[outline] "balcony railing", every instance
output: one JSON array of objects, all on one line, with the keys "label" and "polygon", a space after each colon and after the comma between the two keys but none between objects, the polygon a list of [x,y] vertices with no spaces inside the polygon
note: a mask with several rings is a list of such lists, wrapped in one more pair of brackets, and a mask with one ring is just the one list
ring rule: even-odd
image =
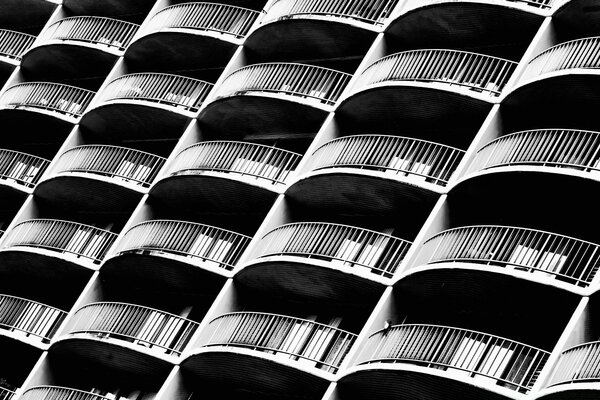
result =
[{"label": "balcony railing", "polygon": [[[423,7],[426,7],[439,3],[445,4],[452,1],[444,0],[408,0],[402,8],[403,13],[412,10]],[[514,0],[514,2],[518,4],[521,3],[525,4],[529,6],[544,10],[552,8],[556,3],[561,1],[551,0]],[[509,4],[513,3],[513,0],[508,0],[505,2]],[[482,1],[483,5],[487,3],[487,1]]]},{"label": "balcony railing", "polygon": [[19,32],[8,30],[0,29],[0,56],[20,61],[22,56],[31,46],[35,40],[35,36],[30,35]]},{"label": "balcony railing", "polygon": [[251,143],[230,141],[211,141],[194,144],[181,151],[176,157],[170,170],[173,175],[202,173],[208,171],[238,174],[267,180],[275,184],[283,184],[290,173],[294,171],[302,155],[274,147]]},{"label": "balcony railing", "polygon": [[94,174],[116,178],[148,188],[155,178],[165,161],[163,157],[140,151],[121,147],[102,145],[86,145],[72,148],[64,152],[58,159],[54,170],[56,174],[77,172]]},{"label": "balcony railing", "polygon": [[68,221],[48,219],[34,219],[19,223],[6,233],[2,245],[3,249],[20,246],[46,249],[62,253],[70,254],[93,261],[95,263],[100,263],[117,236],[117,235],[109,231],[91,226]]},{"label": "balcony railing", "polygon": [[600,133],[596,132],[559,129],[549,129],[545,130],[534,130],[518,132],[498,138],[487,144],[479,150],[469,168],[469,173],[495,167],[518,165],[545,166],[576,169],[588,172],[598,172],[600,168]]},{"label": "balcony railing", "polygon": [[565,236],[537,230],[503,226],[482,226],[458,227],[444,231],[428,239],[422,247],[421,254],[425,255],[425,264],[431,264],[441,262],[465,262],[511,268],[518,270],[532,272],[539,271],[551,277],[584,287],[589,286],[600,265],[600,245]]},{"label": "balcony railing", "polygon": [[102,45],[121,51],[125,50],[139,26],[135,24],[110,18],[90,16],[77,16],[59,20],[48,27],[40,36],[40,44],[52,40],[77,41]]},{"label": "balcony railing", "polygon": [[207,82],[182,76],[159,73],[136,73],[118,77],[110,82],[99,94],[98,98],[98,102],[104,102],[114,100],[138,100],[154,102],[182,108],[186,111],[196,112],[203,101],[211,89],[213,85]]},{"label": "balcony railing", "polygon": [[298,1],[286,0],[278,0],[273,2],[267,11],[265,21],[269,21],[286,18],[290,18],[298,16],[329,16],[352,19],[372,24],[381,25],[390,14],[398,2],[398,0],[388,0],[384,1],[376,0],[335,0],[326,2],[317,0],[302,0]]},{"label": "balcony railing", "polygon": [[313,170],[344,167],[381,171],[392,174],[393,176],[402,175],[443,186],[445,186],[462,158],[464,151],[448,146],[427,141],[403,137],[375,135],[359,135],[339,138],[326,143],[320,147],[314,152],[309,161],[309,168]]},{"label": "balcony railing", "polygon": [[196,322],[163,311],[141,306],[122,303],[104,302],[88,304],[76,311],[74,315],[75,322],[69,331],[70,334],[90,334],[100,337],[113,337],[121,340],[125,340],[144,347],[156,349],[163,353],[180,355],[183,350],[196,330],[198,325]]},{"label": "balcony railing", "polygon": [[329,105],[333,105],[339,97],[352,76],[346,73],[326,68],[303,64],[287,63],[267,63],[250,65],[239,69],[230,74],[217,89],[217,97],[223,97],[253,92],[282,93],[291,96],[314,99]]},{"label": "balcony railing", "polygon": [[526,394],[532,387],[549,357],[549,352],[508,339],[475,331],[443,326],[418,324],[403,324],[379,331],[370,336],[363,352],[360,356],[359,364],[380,363],[408,363],[441,370],[464,371],[466,376],[480,376],[495,379],[497,384]]},{"label": "balcony railing", "polygon": [[15,395],[15,391],[11,390],[6,388],[0,387],[0,400],[11,400]]},{"label": "balcony railing", "polygon": [[411,243],[393,236],[365,229],[345,225],[316,222],[289,223],[278,227],[268,233],[257,243],[254,258],[285,255],[328,261],[334,264],[362,269],[372,273],[386,277],[392,277],[403,259]]},{"label": "balcony railing", "polygon": [[61,310],[40,303],[17,297],[6,295],[0,295],[0,329],[22,333],[26,336],[31,336],[39,338],[42,342],[46,343],[50,341],[65,318],[67,313]]},{"label": "balcony railing", "polygon": [[77,118],[81,116],[89,104],[95,93],[91,91],[68,85],[46,82],[29,82],[10,86],[0,97],[0,108],[38,108]]},{"label": "balcony railing", "polygon": [[550,381],[550,385],[554,385],[577,382],[596,382],[600,381],[600,342],[596,341],[575,346],[568,349],[561,354],[553,375]]},{"label": "balcony railing", "polygon": [[248,32],[260,13],[254,10],[223,4],[198,2],[196,3],[187,3],[179,4],[167,7],[157,12],[150,20],[146,32],[147,34],[160,31],[166,29],[187,29],[203,31],[214,31],[220,33],[232,35],[238,38],[244,37]]},{"label": "balcony railing", "polygon": [[12,150],[0,149],[0,178],[11,181],[28,188],[31,188],[35,186],[46,169],[50,162],[45,159],[31,155]]},{"label": "balcony railing", "polygon": [[37,386],[25,391],[20,398],[22,400],[112,400],[107,397],[92,393],[75,389],[55,386]]},{"label": "balcony railing", "polygon": [[201,261],[206,265],[229,270],[233,268],[248,245],[251,239],[250,237],[234,232],[206,225],[191,222],[168,220],[151,220],[136,225],[126,232],[117,249],[119,253],[148,250],[161,252],[188,257],[193,261]]},{"label": "balcony railing", "polygon": [[553,46],[537,55],[530,61],[525,70],[523,75],[523,79],[530,79],[543,74],[562,70],[582,68],[597,69],[600,65],[600,59],[596,56],[600,49],[600,37],[591,37],[566,42]]},{"label": "balcony railing", "polygon": [[308,320],[280,315],[254,312],[236,312],[222,315],[210,322],[206,328],[208,338],[203,342],[202,347],[215,346],[238,347],[267,352],[285,358],[301,361],[305,364],[333,373],[337,372],[341,363],[356,339],[355,334],[327,325]]},{"label": "balcony railing", "polygon": [[357,85],[363,87],[383,82],[402,81],[436,82],[465,87],[478,92],[486,93],[492,96],[498,96],[510,78],[517,64],[508,60],[486,55],[462,51],[437,49],[429,49],[425,50],[411,50],[390,55],[378,60],[365,69],[359,78]]}]

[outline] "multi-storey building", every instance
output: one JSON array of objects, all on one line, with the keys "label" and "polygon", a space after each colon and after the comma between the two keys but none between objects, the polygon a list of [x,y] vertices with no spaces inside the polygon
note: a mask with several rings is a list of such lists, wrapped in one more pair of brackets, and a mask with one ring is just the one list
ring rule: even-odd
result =
[{"label": "multi-storey building", "polygon": [[600,235],[596,227],[600,214],[595,200],[600,178],[600,81],[600,4],[593,0],[247,0],[206,3],[171,0],[1,0],[0,5],[0,196],[0,352],[0,400],[178,400],[219,399],[384,400],[588,400],[600,397]]}]

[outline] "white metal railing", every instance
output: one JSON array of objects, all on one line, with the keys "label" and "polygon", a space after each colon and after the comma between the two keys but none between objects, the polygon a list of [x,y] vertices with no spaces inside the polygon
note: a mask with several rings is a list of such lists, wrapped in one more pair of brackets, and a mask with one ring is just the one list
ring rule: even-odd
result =
[{"label": "white metal railing", "polygon": [[248,245],[251,239],[249,236],[207,225],[183,221],[167,220],[152,220],[143,222],[134,226],[125,233],[116,250],[120,253],[148,250],[169,253],[191,258],[193,260],[200,260],[209,265],[229,270],[233,268]]},{"label": "white metal railing", "polygon": [[89,392],[69,388],[54,386],[36,386],[25,391],[20,398],[22,400],[111,400],[107,397]]},{"label": "white metal railing", "polygon": [[411,242],[389,235],[370,230],[345,225],[319,222],[300,222],[280,226],[265,234],[257,244],[253,255],[255,258],[282,255],[288,255],[308,258],[321,259],[346,266],[365,269],[369,272],[387,277],[393,276],[411,244]]},{"label": "white metal railing", "polygon": [[20,61],[22,56],[31,46],[35,40],[35,36],[30,35],[23,33],[4,29],[0,29],[0,56]]},{"label": "white metal railing", "polygon": [[560,129],[546,129],[517,132],[498,138],[488,143],[478,151],[469,168],[469,173],[499,166],[524,165],[563,167],[595,172],[600,171],[600,133],[587,131]]},{"label": "white metal railing", "polygon": [[46,82],[28,82],[14,85],[8,88],[0,97],[0,108],[38,108],[77,118],[81,116],[89,104],[95,93],[91,91],[68,85]]},{"label": "white metal railing", "polygon": [[41,33],[39,43],[42,44],[47,41],[54,40],[70,40],[103,45],[123,52],[140,26],[129,22],[104,17],[88,16],[77,16],[62,19],[53,23],[45,30]]},{"label": "white metal railing", "polygon": [[63,321],[67,314],[66,312],[34,301],[8,295],[0,295],[0,329],[16,332],[20,332],[26,336],[33,336],[39,338],[42,342],[46,343],[50,341]]},{"label": "white metal railing", "polygon": [[565,350],[561,355],[556,366],[549,385],[554,385],[577,382],[587,382],[600,381],[600,341],[596,341],[578,345]]},{"label": "white metal railing", "polygon": [[442,186],[446,185],[462,158],[465,151],[448,146],[428,141],[404,137],[376,135],[358,135],[338,138],[328,142],[317,149],[309,159],[308,166],[312,171],[327,168],[345,167],[376,170],[397,175],[401,174]]},{"label": "white metal railing", "polygon": [[539,271],[561,280],[584,287],[590,284],[600,266],[600,245],[562,235],[537,230],[516,227],[476,225],[450,229],[437,234],[426,240],[420,252],[424,257],[424,263],[429,264],[441,262],[467,262],[511,268],[532,272]]},{"label": "white metal railing", "polygon": [[537,55],[529,62],[523,74],[523,79],[529,79],[539,75],[551,72],[569,69],[580,68],[587,68],[596,69],[600,67],[600,58],[597,56],[600,51],[600,37],[590,37],[566,42],[553,46]]},{"label": "white metal railing", "polygon": [[5,180],[12,181],[20,185],[30,188],[35,186],[46,169],[50,162],[47,160],[39,157],[16,151],[4,149],[0,149],[0,178]]},{"label": "white metal railing", "polygon": [[2,387],[0,387],[0,400],[11,400],[15,395],[15,391]]},{"label": "white metal railing", "polygon": [[224,346],[248,348],[273,354],[295,360],[307,362],[312,366],[335,374],[356,338],[355,334],[334,327],[309,320],[267,313],[251,312],[235,312],[221,315],[210,322],[206,328],[207,339],[202,342],[201,347],[214,346]]},{"label": "white metal railing", "polygon": [[84,145],[69,149],[60,155],[53,170],[55,174],[75,172],[89,173],[118,178],[125,181],[134,183],[144,187],[149,187],[166,160],[162,157],[133,149],[104,145]]},{"label": "white metal railing", "polygon": [[493,96],[498,96],[512,75],[517,63],[504,59],[481,54],[455,50],[435,49],[405,51],[387,56],[376,61],[365,69],[358,79],[357,86],[362,87],[383,82],[396,81],[412,81],[437,82],[466,87],[477,92],[483,92]]},{"label": "white metal railing", "polygon": [[244,37],[248,32],[260,13],[254,10],[234,6],[230,5],[204,2],[195,2],[172,5],[157,12],[150,20],[146,30],[146,34],[159,31],[166,29],[188,29],[206,31],[215,31],[220,33],[229,34],[239,38]]},{"label": "white metal railing", "polygon": [[196,322],[165,312],[147,307],[123,303],[109,302],[87,304],[75,312],[73,326],[69,329],[69,334],[91,334],[101,337],[113,337],[121,340],[125,340],[141,346],[158,349],[163,353],[180,355],[199,325]]},{"label": "white metal railing", "polygon": [[270,4],[270,6],[266,11],[265,21],[287,18],[298,16],[330,16],[353,19],[367,23],[381,25],[394,9],[399,0],[332,0],[328,1],[312,0],[276,0]]},{"label": "white metal railing", "polygon": [[114,79],[98,94],[98,103],[114,100],[125,99],[150,101],[177,107],[181,107],[187,111],[197,111],[201,103],[206,97],[214,84],[199,80],[182,76],[159,73],[136,73],[121,76]]},{"label": "white metal railing", "polygon": [[266,92],[279,93],[306,98],[311,98],[332,106],[339,97],[351,78],[350,74],[326,68],[311,65],[292,63],[266,63],[250,65],[239,69],[229,74],[216,90],[217,98],[252,92]]},{"label": "white metal railing", "polygon": [[425,366],[431,368],[457,371],[465,371],[465,376],[473,376],[477,375],[495,379],[499,385],[521,392],[526,393],[531,389],[549,357],[549,352],[508,339],[480,332],[444,326],[421,324],[402,324],[376,332],[370,336],[357,364],[382,363],[407,363]]},{"label": "white metal railing", "polygon": [[204,171],[212,171],[239,174],[267,180],[273,183],[283,184],[290,173],[294,171],[302,155],[270,146],[244,142],[230,141],[209,141],[195,144],[188,147],[178,153],[170,169],[172,175],[200,173]]},{"label": "white metal railing", "polygon": [[115,233],[88,225],[68,221],[49,219],[33,219],[19,223],[5,234],[1,245],[3,249],[19,246],[41,248],[74,255],[88,259],[96,263],[100,263],[117,236]]}]

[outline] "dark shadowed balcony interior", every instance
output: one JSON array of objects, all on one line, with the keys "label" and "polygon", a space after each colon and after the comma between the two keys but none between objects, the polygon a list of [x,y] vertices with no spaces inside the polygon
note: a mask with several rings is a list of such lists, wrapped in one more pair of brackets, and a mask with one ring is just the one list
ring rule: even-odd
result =
[{"label": "dark shadowed balcony interior", "polygon": [[33,367],[40,356],[41,350],[27,344],[13,340],[2,335],[0,338],[0,345],[5,353],[4,357],[11,360],[11,364],[5,363],[0,367],[0,397],[10,399],[10,393],[21,387]]},{"label": "dark shadowed balcony interior", "polygon": [[33,35],[37,35],[41,30],[56,7],[56,4],[48,1],[30,0],[5,0],[0,6],[0,26],[4,29],[9,29]]},{"label": "dark shadowed balcony interior", "polygon": [[556,12],[552,19],[557,32],[564,40],[568,40],[591,36],[595,36],[600,34],[600,30],[597,23],[600,13],[596,3],[592,0],[573,0],[564,3]]},{"label": "dark shadowed balcony interior", "polygon": [[62,2],[63,8],[73,15],[80,16],[94,16],[109,17],[134,23],[141,24],[153,6],[154,2],[150,0],[109,0],[100,4],[92,0],[67,0]]}]

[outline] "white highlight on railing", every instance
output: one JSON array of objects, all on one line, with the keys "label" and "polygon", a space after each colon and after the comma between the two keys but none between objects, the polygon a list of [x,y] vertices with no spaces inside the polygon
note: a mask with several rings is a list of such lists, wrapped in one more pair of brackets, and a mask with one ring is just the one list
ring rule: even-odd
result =
[{"label": "white highlight on railing", "polygon": [[457,376],[458,371],[464,371],[463,379],[470,376],[480,376],[493,379],[498,385],[526,394],[532,387],[549,357],[549,352],[508,339],[484,333],[451,327],[422,324],[402,324],[376,332],[370,336],[357,364],[384,363],[409,363],[453,372],[452,376]]},{"label": "white highlight on railing", "polygon": [[350,74],[326,68],[311,65],[292,63],[266,63],[250,65],[239,69],[229,74],[216,90],[217,98],[255,92],[280,93],[297,97],[316,99],[325,104],[333,105],[339,97],[351,78]]},{"label": "white highlight on railing", "polygon": [[77,118],[80,117],[90,102],[95,93],[91,91],[68,85],[46,82],[28,82],[10,86],[0,97],[0,108],[38,108]]},{"label": "white highlight on railing", "polygon": [[328,142],[317,149],[309,159],[308,166],[311,170],[342,167],[355,168],[387,172],[392,176],[404,175],[408,178],[419,180],[445,186],[462,158],[464,151],[445,145],[418,139],[404,137],[377,135],[358,135],[338,138]]},{"label": "white highlight on railing", "polygon": [[275,0],[266,11],[267,12],[264,21],[269,21],[287,18],[311,16],[322,16],[346,18],[352,19],[372,24],[381,25],[390,14],[398,2],[398,0],[334,0],[327,1],[314,0]]},{"label": "white highlight on railing", "polygon": [[280,315],[255,312],[235,312],[221,315],[210,322],[206,328],[207,339],[202,343],[201,347],[215,346],[238,347],[274,353],[279,357],[283,357],[333,373],[337,372],[341,363],[356,339],[355,334],[327,325],[308,320]]},{"label": "white highlight on railing", "polygon": [[[402,7],[402,15],[409,11],[424,7],[429,7],[435,4],[443,4],[452,3],[457,0],[407,0]],[[552,8],[555,4],[557,0],[506,0],[507,6],[512,8],[512,3],[523,3],[529,6],[537,8],[542,10],[546,10]],[[487,0],[482,0],[480,3],[487,4],[491,3]]]},{"label": "white highlight on railing", "polygon": [[145,30],[145,34],[156,32],[169,29],[188,29],[204,31],[212,31],[232,35],[239,39],[246,35],[260,13],[254,10],[223,4],[203,2],[197,2],[195,3],[186,3],[173,5],[165,8],[157,12],[150,20]]},{"label": "white highlight on railing", "polygon": [[393,276],[411,244],[411,242],[389,235],[370,230],[345,225],[319,222],[301,222],[282,225],[269,232],[257,243],[253,256],[257,258],[272,256],[287,255],[329,261],[333,265],[338,264],[389,278]]},{"label": "white highlight on railing", "polygon": [[61,174],[75,172],[88,173],[117,178],[126,182],[131,182],[144,187],[149,187],[166,160],[162,157],[133,149],[104,145],[85,145],[72,148],[60,155],[53,170],[54,174]]},{"label": "white highlight on railing", "polygon": [[175,107],[180,107],[187,111],[196,112],[214,84],[199,80],[182,76],[159,73],[136,73],[121,76],[114,79],[98,94],[98,103],[123,99],[149,101],[164,104]]},{"label": "white highlight on railing", "polygon": [[0,178],[5,180],[10,181],[28,188],[31,188],[35,186],[46,169],[50,162],[47,160],[39,157],[16,151],[4,149],[0,149]]},{"label": "white highlight on railing", "polygon": [[19,61],[20,61],[22,56],[31,46],[35,40],[35,36],[30,35],[23,33],[4,29],[0,29],[0,57],[5,57]]},{"label": "white highlight on railing", "polygon": [[47,249],[88,259],[96,263],[100,263],[117,236],[115,233],[88,225],[68,221],[48,219],[33,219],[19,223],[6,233],[2,245],[2,249],[6,249],[19,246]]},{"label": "white highlight on railing", "polygon": [[455,50],[435,49],[405,51],[387,56],[376,61],[365,69],[359,77],[356,85],[360,88],[379,83],[394,81],[411,81],[436,82],[465,87],[477,92],[482,92],[494,96],[498,96],[510,78],[518,63],[512,61],[487,55]]},{"label": "white highlight on railing", "polygon": [[112,400],[107,397],[84,391],[69,388],[54,386],[36,386],[25,391],[20,398],[22,400]]},{"label": "white highlight on railing", "polygon": [[130,342],[148,348],[153,348],[162,353],[180,355],[199,325],[195,322],[176,315],[147,307],[123,303],[111,302],[101,302],[86,305],[75,312],[74,317],[75,321],[68,334],[91,334],[101,338],[112,337]]},{"label": "white highlight on railing", "polygon": [[15,392],[11,390],[6,388],[0,387],[0,400],[10,400],[14,397],[15,393]]},{"label": "white highlight on railing", "polygon": [[171,175],[196,174],[208,171],[239,174],[267,180],[274,184],[284,184],[289,174],[295,170],[301,157],[299,154],[269,146],[245,142],[229,141],[209,141],[195,144],[188,147],[178,153],[170,169]]},{"label": "white highlight on railing", "polygon": [[421,249],[425,265],[441,262],[466,262],[510,268],[530,272],[536,272],[580,286],[588,287],[600,266],[600,249],[599,245],[570,237],[538,230],[504,226],[481,225],[454,228],[441,232],[426,240]]},{"label": "white highlight on railing", "polygon": [[78,41],[102,45],[122,51],[126,48],[139,27],[139,25],[110,18],[91,16],[76,16],[62,19],[54,23],[41,33],[38,45],[41,45],[50,40]]},{"label": "white highlight on railing", "polygon": [[596,341],[578,345],[565,350],[561,355],[558,361],[551,379],[549,386],[568,383],[579,382],[595,382],[600,381],[600,341]]},{"label": "white highlight on railing", "polygon": [[9,295],[0,295],[0,329],[17,332],[27,337],[31,336],[39,338],[41,342],[46,343],[50,341],[66,316],[67,312],[37,302]]},{"label": "white highlight on railing", "polygon": [[569,69],[584,68],[597,69],[600,65],[600,59],[596,56],[600,51],[600,37],[590,37],[566,42],[553,46],[534,57],[528,64],[523,74],[522,80],[527,80],[546,73]]},{"label": "white highlight on railing", "polygon": [[134,226],[125,233],[116,250],[120,254],[133,251],[142,251],[146,250],[162,252],[188,257],[193,261],[202,261],[204,265],[231,270],[235,265],[251,240],[249,236],[207,225],[183,221],[167,220],[153,220],[143,222]]}]

